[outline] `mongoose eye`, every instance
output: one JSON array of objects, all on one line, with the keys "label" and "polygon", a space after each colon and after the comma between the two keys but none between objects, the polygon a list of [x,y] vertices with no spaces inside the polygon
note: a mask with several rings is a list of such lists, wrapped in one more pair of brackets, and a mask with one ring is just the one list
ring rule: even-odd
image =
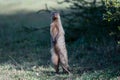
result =
[{"label": "mongoose eye", "polygon": [[57,12],[52,12],[52,16],[59,15],[59,13]]}]

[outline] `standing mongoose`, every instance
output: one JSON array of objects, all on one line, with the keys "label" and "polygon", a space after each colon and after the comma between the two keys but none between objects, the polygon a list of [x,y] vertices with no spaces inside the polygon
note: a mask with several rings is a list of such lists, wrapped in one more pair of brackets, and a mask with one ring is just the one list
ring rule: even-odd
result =
[{"label": "standing mongoose", "polygon": [[51,53],[52,57],[51,55],[52,62],[56,71],[57,74],[59,71],[59,65],[61,65],[63,69],[63,73],[64,72],[70,73],[69,69],[68,60],[67,51],[65,43],[65,36],[64,38],[65,33],[63,28],[62,25],[60,17],[60,14],[57,12],[53,12],[52,15],[52,21],[50,25],[50,29],[51,41]]}]

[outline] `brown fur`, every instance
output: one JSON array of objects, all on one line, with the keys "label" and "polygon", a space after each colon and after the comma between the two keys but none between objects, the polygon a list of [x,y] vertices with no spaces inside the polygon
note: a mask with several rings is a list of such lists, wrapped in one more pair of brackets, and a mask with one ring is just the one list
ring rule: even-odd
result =
[{"label": "brown fur", "polygon": [[68,59],[67,52],[65,44],[64,32],[61,22],[59,13],[54,13],[52,17],[52,22],[50,26],[51,41],[51,45],[52,49],[51,47],[52,63],[54,64],[54,68],[55,68],[57,74],[59,71],[59,67],[60,63],[63,69],[63,71],[70,73],[69,70]]}]

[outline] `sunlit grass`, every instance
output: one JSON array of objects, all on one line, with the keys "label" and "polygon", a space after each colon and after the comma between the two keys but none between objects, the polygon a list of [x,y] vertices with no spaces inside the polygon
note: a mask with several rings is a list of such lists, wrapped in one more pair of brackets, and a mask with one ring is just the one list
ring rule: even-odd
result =
[{"label": "sunlit grass", "polygon": [[[11,14],[15,13],[13,14],[20,12],[20,11],[24,12],[28,11],[26,12],[31,12],[35,11],[35,12],[39,10],[44,9],[45,10],[47,5],[48,9],[50,9],[51,11],[52,8],[57,9],[64,9],[70,5],[66,3],[64,4],[59,4],[58,5],[57,0],[35,0],[37,1],[31,0],[24,0],[26,1],[22,0],[16,0],[8,1],[0,0],[0,14]],[[59,0],[61,1],[63,0]]]},{"label": "sunlit grass", "polygon": [[0,65],[0,79],[3,80],[61,80],[65,79],[72,80],[118,80],[117,77],[109,77],[111,76],[108,72],[98,71],[97,70],[93,72],[85,72],[82,74],[76,73],[71,74],[73,75],[64,74],[60,74],[56,75],[54,72],[53,74],[54,70],[51,66],[47,67],[40,66],[38,67],[34,66],[29,70],[24,70],[24,69],[22,70],[16,69],[13,65],[9,64],[3,64],[5,65]]}]

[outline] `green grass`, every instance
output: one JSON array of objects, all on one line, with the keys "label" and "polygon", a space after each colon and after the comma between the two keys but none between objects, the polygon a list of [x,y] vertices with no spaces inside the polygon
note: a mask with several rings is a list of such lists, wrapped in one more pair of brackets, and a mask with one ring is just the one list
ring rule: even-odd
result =
[{"label": "green grass", "polygon": [[[72,44],[68,44],[66,41],[67,45],[69,59],[69,63],[72,70],[72,75],[62,74],[61,71],[62,71],[60,67],[60,73],[59,75],[55,75],[53,67],[50,60],[50,37],[49,30],[50,18],[50,14],[46,12],[36,13],[38,10],[45,9],[45,4],[47,3],[50,9],[54,8],[59,9],[65,9],[65,7],[69,4],[65,4],[57,6],[57,5],[56,1],[50,1],[46,0],[42,1],[38,0],[34,1],[35,0],[30,0],[22,1],[24,0],[14,1],[16,0],[8,1],[0,0],[0,80],[119,80],[118,78],[120,73],[119,60],[120,62],[119,54],[114,55],[114,50],[111,46],[114,42],[113,43],[110,39],[109,41],[105,38],[103,39],[103,43],[98,44],[100,43],[95,42],[95,43],[88,39],[86,42],[84,37]],[[110,53],[111,51],[111,54],[104,54],[106,53]],[[88,45],[90,45],[91,49]]]},{"label": "green grass", "polygon": [[0,79],[3,80],[62,80],[66,79],[70,80],[68,79],[73,80],[118,80],[117,77],[112,77],[110,73],[109,72],[105,72],[101,70],[97,70],[92,72],[87,71],[89,72],[85,72],[81,74],[77,73],[73,73],[72,75],[62,74],[56,75],[54,72],[53,74],[54,70],[51,66],[47,67],[39,66],[34,66],[29,69],[30,70],[23,69],[19,69],[15,68],[15,65],[11,64],[7,64],[9,63],[2,65],[0,67]]}]

